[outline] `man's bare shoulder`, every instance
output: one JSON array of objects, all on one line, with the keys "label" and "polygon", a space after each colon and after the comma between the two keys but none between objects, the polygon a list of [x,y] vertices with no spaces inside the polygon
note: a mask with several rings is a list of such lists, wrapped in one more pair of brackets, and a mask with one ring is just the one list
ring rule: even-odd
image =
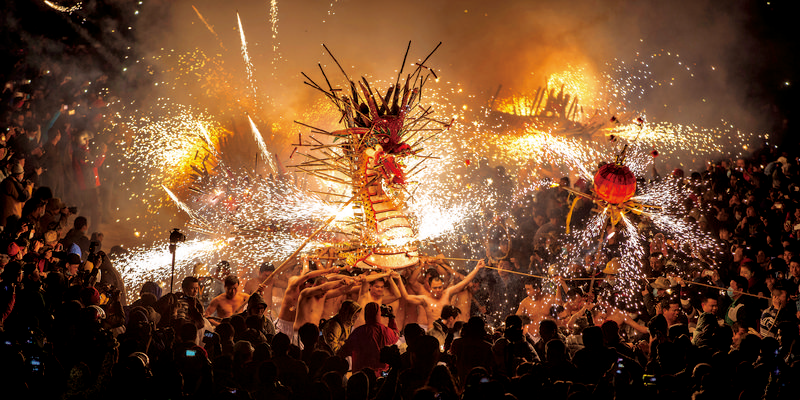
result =
[{"label": "man's bare shoulder", "polygon": [[244,286],[246,291],[257,288],[260,283],[261,283],[260,279],[256,278],[251,278],[249,279],[248,279]]},{"label": "man's bare shoulder", "polygon": [[522,300],[521,304],[526,306],[530,306],[532,307],[537,305],[536,301],[529,297],[526,297],[526,298]]}]

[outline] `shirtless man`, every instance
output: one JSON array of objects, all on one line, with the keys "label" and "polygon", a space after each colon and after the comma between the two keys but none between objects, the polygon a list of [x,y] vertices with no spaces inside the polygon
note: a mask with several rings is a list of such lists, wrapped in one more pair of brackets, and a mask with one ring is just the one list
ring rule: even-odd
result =
[{"label": "shirtless man", "polygon": [[[205,312],[205,315],[214,326],[219,325],[221,319],[227,318],[241,311],[251,295],[239,292],[239,279],[234,275],[228,275],[224,280],[224,284],[225,292],[212,300]],[[216,312],[217,318],[211,318]]]},{"label": "shirtless man", "polygon": [[[462,291],[474,278],[477,274],[484,266],[484,262],[482,259],[471,272],[460,282],[445,289],[443,280],[435,277],[430,280],[431,294],[425,294],[409,295],[401,281],[399,286],[401,294],[408,302],[411,305],[415,304],[420,305],[425,309],[425,317],[419,319],[426,322],[419,325],[426,329],[436,320],[440,318],[442,308],[446,305],[450,304],[450,299],[454,294]],[[406,323],[411,322],[407,320]]]},{"label": "shirtless man", "polygon": [[[399,290],[392,277],[399,276],[396,272],[386,272],[367,275],[362,281],[359,293],[358,302],[362,309],[370,302],[374,302],[379,305],[390,304],[401,297]],[[353,328],[363,325],[365,322],[362,312],[353,326]],[[384,294],[387,283],[391,291],[389,295]]]},{"label": "shirtless man", "polygon": [[300,327],[307,323],[311,323],[318,326],[323,312],[325,298],[329,296],[334,298],[340,296],[352,287],[356,282],[350,278],[344,278],[333,281],[328,281],[323,277],[318,277],[314,285],[301,290],[297,304],[296,317],[293,326],[293,333],[296,333]]},{"label": "shirtless man", "polygon": [[271,263],[265,262],[260,265],[258,275],[252,277],[245,283],[244,292],[251,295],[256,292],[258,292],[267,305],[267,312],[270,319],[277,313],[276,306],[281,302],[275,302],[275,298],[280,296],[284,293],[284,289],[280,287],[274,276],[267,282],[267,278],[275,271],[275,266]]},{"label": "shirtless man", "polygon": [[[478,302],[474,295],[480,288],[480,282],[474,278],[467,286],[466,289],[453,295],[450,303],[460,310],[465,310],[457,315],[456,321],[461,321],[466,323],[471,316],[470,311],[472,304],[476,305],[481,313],[486,313],[486,308]],[[460,278],[468,274],[464,271],[460,270],[458,272]]]},{"label": "shirtless man", "polygon": [[526,316],[531,320],[524,328],[525,333],[528,333],[534,336],[538,334],[538,328],[541,321],[549,316],[549,307],[545,307],[544,300],[539,295],[539,290],[535,288],[532,280],[526,280],[524,286],[526,293],[526,298],[522,300],[516,313],[519,316]]},{"label": "shirtless man", "polygon": [[269,276],[275,269],[274,265],[270,263],[265,262],[260,265],[258,274],[248,279],[244,286],[244,292],[251,295],[257,291],[261,294],[265,301],[270,302],[272,295],[272,289],[273,285],[272,282],[267,283],[264,287],[259,287]]},{"label": "shirtless man", "polygon": [[312,286],[310,280],[336,270],[335,268],[327,269],[319,269],[314,271],[308,272],[307,260],[303,260],[303,270],[300,275],[289,278],[288,284],[282,302],[278,318],[275,323],[277,332],[282,332],[291,337],[294,331],[294,324],[296,316],[298,301],[301,291],[306,288]]}]

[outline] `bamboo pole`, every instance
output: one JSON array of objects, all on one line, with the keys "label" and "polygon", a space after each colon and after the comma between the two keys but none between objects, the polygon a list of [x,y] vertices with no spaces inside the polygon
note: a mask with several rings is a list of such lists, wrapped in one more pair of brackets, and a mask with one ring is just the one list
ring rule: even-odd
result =
[{"label": "bamboo pole", "polygon": [[[543,279],[553,279],[549,276],[543,276],[521,272],[502,269],[509,273]],[[726,288],[693,281],[684,280],[685,283],[690,284],[721,290],[728,290]],[[736,293],[761,299],[771,300],[771,297],[762,296],[740,291],[733,291]],[[444,258],[445,260],[468,261],[479,261],[479,259]],[[566,281],[581,281],[590,280],[594,278],[565,278]],[[487,268],[497,270],[502,270],[496,267],[486,266],[484,267]],[[646,281],[653,280],[656,278],[643,278]]]}]

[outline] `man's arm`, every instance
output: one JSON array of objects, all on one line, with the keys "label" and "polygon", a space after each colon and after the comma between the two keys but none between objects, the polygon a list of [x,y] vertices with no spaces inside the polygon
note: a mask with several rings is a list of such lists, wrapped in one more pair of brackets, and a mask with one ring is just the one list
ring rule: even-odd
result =
[{"label": "man's arm", "polygon": [[343,279],[336,281],[341,283],[341,285],[329,291],[324,295],[329,298],[334,298],[349,293],[354,290],[353,286],[357,283],[357,281],[349,278],[343,278]]},{"label": "man's arm", "polygon": [[319,296],[323,295],[332,290],[337,289],[345,285],[344,280],[339,280],[337,281],[327,282],[323,284],[305,289],[300,292],[300,297],[303,298],[304,297]]},{"label": "man's arm", "polygon": [[[382,346],[389,346],[395,344],[399,339],[398,331],[395,323],[393,327],[388,327],[385,330],[385,341]],[[390,324],[394,323],[394,319],[390,319]]]},{"label": "man's arm", "polygon": [[530,315],[530,311],[529,313],[527,304],[528,300],[527,298],[522,301],[521,301],[519,306],[515,314],[515,315],[520,316],[526,315]]},{"label": "man's arm", "polygon": [[243,298],[243,300],[239,306],[234,312],[233,314],[241,313],[243,310],[248,304],[248,302],[250,295],[245,293],[240,293],[240,294]]},{"label": "man's arm", "polygon": [[216,311],[218,307],[219,300],[219,297],[215,297],[209,304],[209,305],[205,311],[205,317],[209,317],[213,316]]},{"label": "man's arm", "polygon": [[388,304],[394,302],[402,296],[396,283],[395,284],[395,279],[400,279],[400,275],[397,272],[393,271],[389,274],[389,279],[387,279],[390,288],[391,296],[384,296],[383,303]]},{"label": "man's arm", "polygon": [[289,292],[295,290],[305,282],[309,280],[326,274],[335,270],[335,267],[330,269],[316,270],[304,273],[296,277],[292,277],[295,279],[290,279],[286,291]]},{"label": "man's arm", "polygon": [[409,286],[410,284],[412,289],[417,293],[421,293],[423,291],[428,291],[422,283],[423,279],[422,270],[422,265],[413,269],[410,277],[408,280]]},{"label": "man's arm", "polygon": [[484,266],[484,261],[485,260],[481,259],[476,266],[462,281],[455,285],[448,287],[442,297],[448,298],[454,294],[459,292],[463,290],[475,277],[478,273]]},{"label": "man's arm", "polygon": [[423,296],[415,295],[409,295],[401,279],[397,283],[401,296],[404,299],[408,302],[412,304],[419,305],[425,305],[425,300]]},{"label": "man's arm", "polygon": [[365,275],[361,275],[362,280],[359,293],[359,298],[366,295],[369,290],[370,283],[378,279],[387,277],[389,275],[388,271],[383,273],[377,273]]}]

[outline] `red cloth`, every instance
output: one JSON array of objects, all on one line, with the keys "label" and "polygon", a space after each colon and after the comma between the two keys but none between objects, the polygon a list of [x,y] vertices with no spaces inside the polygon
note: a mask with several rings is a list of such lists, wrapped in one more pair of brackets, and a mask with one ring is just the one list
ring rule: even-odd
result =
[{"label": "red cloth", "polygon": [[100,186],[100,182],[98,169],[103,163],[105,158],[105,154],[95,157],[92,161],[89,146],[79,146],[73,153],[73,168],[77,184],[81,190],[92,189]]},{"label": "red cloth", "polygon": [[[389,346],[396,343],[399,337],[396,331],[378,322],[369,322],[354,329],[339,351],[339,355],[345,357],[349,356],[352,357],[352,371],[358,371],[366,367],[373,368],[376,372],[386,370],[389,368],[388,364],[380,362],[380,349],[385,346]],[[393,321],[394,320],[390,320],[390,325]]]}]

